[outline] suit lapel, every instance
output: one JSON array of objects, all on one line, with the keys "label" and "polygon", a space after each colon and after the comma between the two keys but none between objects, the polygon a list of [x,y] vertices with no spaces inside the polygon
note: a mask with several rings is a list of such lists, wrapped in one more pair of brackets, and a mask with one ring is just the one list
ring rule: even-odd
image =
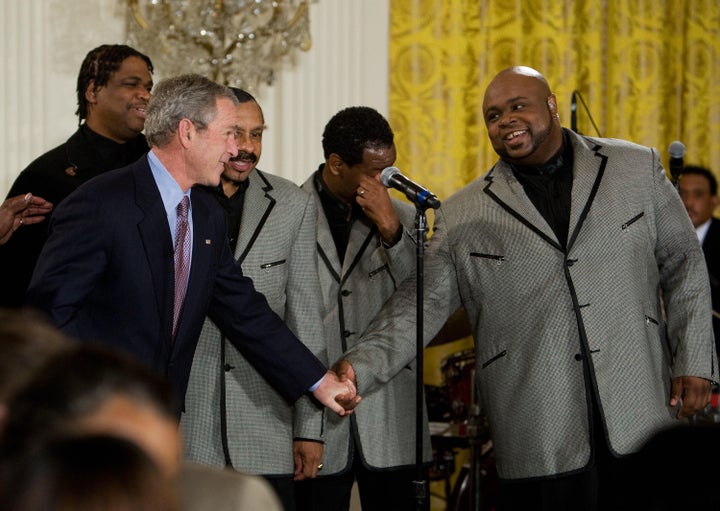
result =
[{"label": "suit lapel", "polygon": [[[589,145],[583,138],[571,133],[571,141],[573,145],[574,157],[568,244],[568,250],[577,237],[591,206],[602,178],[608,157],[601,153],[601,146],[595,144]],[[551,228],[527,196],[521,184],[515,177],[509,165],[500,160],[485,178],[487,184],[484,191],[513,216],[558,249],[563,250]]]},{"label": "suit lapel", "polygon": [[568,250],[572,245],[577,237],[593,202],[604,173],[608,157],[601,153],[601,146],[580,137],[571,133],[574,154],[573,177],[569,230],[570,234],[568,238]]},{"label": "suit lapel", "polygon": [[319,195],[313,183],[314,174],[311,175],[302,186],[302,188],[312,194],[318,211],[317,248],[320,259],[325,266],[336,281],[340,283],[342,272],[342,266],[340,262],[330,228],[325,215],[323,212]]},{"label": "suit lapel", "polygon": [[560,248],[557,238],[549,225],[532,203],[526,194],[521,184],[515,177],[509,165],[500,160],[488,174],[485,178],[487,184],[483,191],[513,216],[549,243]]},{"label": "suit lapel", "polygon": [[135,198],[137,206],[143,211],[144,217],[137,225],[152,277],[158,316],[163,319],[162,331],[166,333],[169,340],[172,331],[174,275],[172,238],[161,196],[154,180],[146,157],[137,162],[133,167],[133,173],[135,180]]},{"label": "suit lapel", "polygon": [[375,232],[369,222],[356,219],[353,224],[347,246],[345,255],[345,259],[343,263],[343,279],[346,279],[352,272],[358,261],[367,248],[368,244],[372,243]]},{"label": "suit lapel", "polygon": [[250,174],[248,178],[249,183],[244,200],[240,232],[236,249],[235,256],[239,264],[243,262],[263,228],[276,202],[271,193],[273,188],[261,172],[255,169]]}]

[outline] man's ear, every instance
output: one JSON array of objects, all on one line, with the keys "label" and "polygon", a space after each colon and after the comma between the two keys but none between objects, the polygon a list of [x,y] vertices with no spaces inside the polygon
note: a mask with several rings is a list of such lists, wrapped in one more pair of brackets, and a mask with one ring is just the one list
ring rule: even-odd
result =
[{"label": "man's ear", "polygon": [[343,160],[335,153],[331,153],[328,158],[327,163],[329,166],[329,170],[333,175],[338,176],[341,174],[342,169],[345,164]]},{"label": "man's ear", "polygon": [[181,145],[186,148],[191,145],[196,132],[194,124],[188,118],[182,118],[179,123],[176,135]]},{"label": "man's ear", "polygon": [[552,114],[553,112],[553,114],[557,112],[557,108],[556,97],[553,93],[548,97],[547,104],[549,109]]},{"label": "man's ear", "polygon": [[89,82],[84,94],[86,101],[91,104],[97,104],[97,97],[96,88],[94,80]]}]

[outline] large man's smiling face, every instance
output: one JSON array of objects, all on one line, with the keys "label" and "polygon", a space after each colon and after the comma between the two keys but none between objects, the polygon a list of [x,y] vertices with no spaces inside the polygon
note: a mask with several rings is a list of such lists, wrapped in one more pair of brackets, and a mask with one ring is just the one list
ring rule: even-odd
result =
[{"label": "large man's smiling face", "polygon": [[524,165],[538,165],[546,162],[562,147],[562,136],[560,126],[557,120],[557,106],[555,98],[543,78],[532,74],[527,74],[513,70],[502,71],[491,83],[486,90],[483,103],[483,113],[490,140],[495,151],[504,160]]}]

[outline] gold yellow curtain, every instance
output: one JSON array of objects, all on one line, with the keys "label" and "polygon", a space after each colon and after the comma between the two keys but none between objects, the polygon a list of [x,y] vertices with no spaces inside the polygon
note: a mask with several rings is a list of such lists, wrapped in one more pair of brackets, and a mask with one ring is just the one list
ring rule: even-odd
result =
[{"label": "gold yellow curtain", "polygon": [[563,124],[570,127],[571,92],[578,90],[577,131],[588,135],[621,138],[658,148],[667,167],[669,143],[680,139],[687,147],[685,162],[707,165],[720,176],[720,3],[716,0],[498,0],[391,0],[390,55],[390,120],[397,134],[398,166],[410,177],[426,185],[442,199],[485,172],[497,158],[488,142],[481,112],[482,95],[489,80],[500,70],[511,65],[530,65],[544,74],[556,94]]}]

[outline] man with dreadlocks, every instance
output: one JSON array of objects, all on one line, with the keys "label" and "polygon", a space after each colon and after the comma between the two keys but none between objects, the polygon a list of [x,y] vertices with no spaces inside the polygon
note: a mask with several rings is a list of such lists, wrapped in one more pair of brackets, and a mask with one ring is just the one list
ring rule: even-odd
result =
[{"label": "man with dreadlocks", "polygon": [[[150,58],[127,45],[102,45],[88,52],[81,66],[77,83],[77,92],[79,128],[66,142],[40,156],[21,172],[8,193],[8,198],[29,193],[42,197],[56,206],[82,183],[106,171],[132,163],[149,150],[143,134],[146,108],[153,84],[152,75],[153,67]],[[27,288],[38,256],[46,238],[46,223],[30,225],[23,223],[8,242],[0,247],[0,266],[7,269],[0,291],[0,306],[23,306]]]}]

